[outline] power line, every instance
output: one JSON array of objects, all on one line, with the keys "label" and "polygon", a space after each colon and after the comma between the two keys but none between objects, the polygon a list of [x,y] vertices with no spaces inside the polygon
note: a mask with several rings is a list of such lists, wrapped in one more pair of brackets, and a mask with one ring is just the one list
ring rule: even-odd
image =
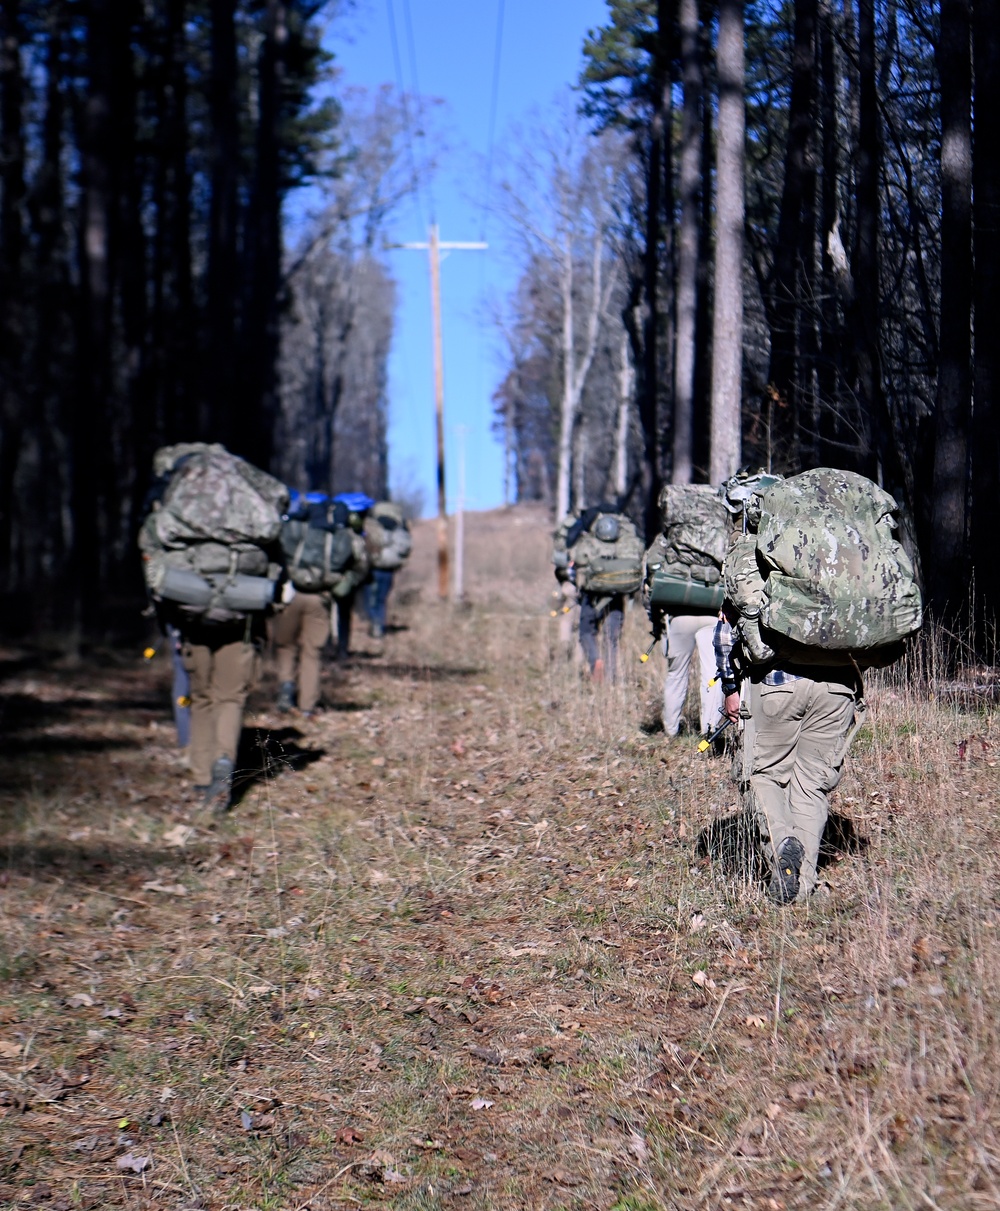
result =
[{"label": "power line", "polygon": [[[410,0],[403,0],[404,19],[406,27],[412,84],[420,123],[419,137],[426,139],[426,131],[427,127],[423,96],[420,90],[410,5]],[[431,222],[436,221],[436,209],[432,186],[429,180],[425,179],[425,187],[429,205]]]},{"label": "power line", "polygon": [[421,181],[413,146],[412,125],[404,82],[394,11],[393,0],[386,0],[391,43],[397,84],[402,106],[408,153],[414,190],[414,201],[422,227],[427,225],[421,206]]},{"label": "power line", "polygon": [[493,71],[487,145],[487,166],[482,219],[483,241],[485,238],[488,210],[491,198],[491,191],[495,129],[497,114],[505,0],[498,0]]}]

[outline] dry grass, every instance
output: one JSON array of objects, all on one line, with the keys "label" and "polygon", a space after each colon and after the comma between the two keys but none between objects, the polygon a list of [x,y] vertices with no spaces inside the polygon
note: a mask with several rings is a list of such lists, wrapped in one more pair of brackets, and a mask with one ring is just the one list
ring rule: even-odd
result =
[{"label": "dry grass", "polygon": [[40,657],[6,653],[0,912],[0,1205],[66,1207],[275,1208],[619,1208],[990,1208],[1000,1206],[998,956],[997,713],[971,680],[947,692],[922,668],[872,690],[872,721],[859,738],[836,804],[867,844],[862,853],[838,853],[825,871],[831,892],[803,909],[773,910],[750,878],[695,850],[700,831],[734,809],[727,764],[640,729],[658,695],[663,662],[637,663],[646,628],[637,610],[627,618],[628,684],[595,688],[583,681],[548,615],[548,526],[542,514],[519,510],[469,517],[468,607],[440,606],[433,593],[433,525],[421,526],[414,558],[389,604],[398,624],[381,649],[362,636],[354,664],[326,675],[332,710],[310,724],[268,715],[273,683],[264,682],[253,719],[267,747],[246,758],[258,775],[229,819],[214,827],[200,815],[170,751],[165,665],[119,651],[76,671]]}]

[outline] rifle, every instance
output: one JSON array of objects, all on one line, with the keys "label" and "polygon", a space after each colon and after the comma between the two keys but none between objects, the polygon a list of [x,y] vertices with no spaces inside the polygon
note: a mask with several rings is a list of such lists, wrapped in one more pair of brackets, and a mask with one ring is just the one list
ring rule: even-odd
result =
[{"label": "rifle", "polygon": [[662,638],[665,628],[666,610],[649,607],[649,615],[652,627],[652,639],[648,647],[640,657],[641,663],[646,663],[654,649]]}]

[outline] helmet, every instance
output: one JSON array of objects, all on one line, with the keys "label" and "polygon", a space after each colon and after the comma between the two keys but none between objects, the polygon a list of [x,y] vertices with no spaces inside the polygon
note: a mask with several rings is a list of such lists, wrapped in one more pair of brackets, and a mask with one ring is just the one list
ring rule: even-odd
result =
[{"label": "helmet", "polygon": [[612,515],[602,514],[597,520],[594,526],[593,533],[600,540],[606,542],[614,542],[618,539],[620,532],[620,526],[618,518]]}]

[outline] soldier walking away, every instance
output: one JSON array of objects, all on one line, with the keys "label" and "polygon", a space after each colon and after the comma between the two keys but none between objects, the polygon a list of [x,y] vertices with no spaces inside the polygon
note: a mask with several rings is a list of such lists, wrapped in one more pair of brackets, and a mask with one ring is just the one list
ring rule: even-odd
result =
[{"label": "soldier walking away", "polygon": [[283,591],[284,608],[274,619],[271,630],[276,655],[279,689],[276,709],[285,714],[297,705],[304,717],[311,717],[320,704],[321,654],[331,632],[331,611],[335,593],[345,590],[353,581],[356,537],[349,527],[347,505],[314,491],[303,496],[293,492],[290,510],[282,522],[281,543],[288,579]]},{"label": "soldier walking away", "polygon": [[351,574],[335,594],[336,616],[336,648],[338,660],[344,661],[349,656],[352,621],[355,603],[359,589],[368,581],[371,570],[371,551],[365,538],[365,521],[367,512],[377,502],[363,492],[340,493],[333,499],[344,504],[348,511],[347,523],[354,536],[354,547],[355,555]]},{"label": "soldier walking away", "polygon": [[190,767],[196,790],[204,793],[206,805],[221,814],[229,809],[245,704],[281,573],[280,551],[277,545],[282,515],[288,504],[288,491],[276,480],[215,444],[187,443],[160,449],[154,456],[154,489],[139,538],[147,589],[163,625],[175,627],[180,635],[181,659],[190,679]]},{"label": "soldier walking away", "polygon": [[388,597],[392,587],[395,573],[402,567],[412,548],[412,539],[407,520],[401,506],[388,500],[373,504],[365,520],[365,534],[371,554],[372,564],[371,578],[364,590],[364,603],[370,625],[370,633],[373,638],[382,638],[385,634]]},{"label": "soldier walking away", "polygon": [[642,544],[631,520],[607,502],[583,511],[575,520],[566,519],[556,532],[556,550],[553,557],[557,578],[564,572],[565,578],[576,585],[580,601],[579,637],[593,680],[617,680],[619,645],[623,622],[625,599],[640,588],[642,576]]},{"label": "soldier walking away", "polygon": [[723,598],[721,569],[733,524],[718,490],[708,485],[667,485],[662,489],[659,501],[662,530],[645,554],[644,597],[653,627],[654,642],[662,633],[667,664],[663,695],[663,727],[671,737],[679,733],[692,665],[696,663],[699,681],[699,725],[703,736],[718,725],[722,712],[722,694],[715,675],[714,632]]},{"label": "soldier walking away", "polygon": [[715,641],[726,716],[743,724],[741,788],[755,814],[769,870],[768,895],[779,906],[804,900],[816,887],[818,853],[829,810],[829,796],[839,783],[849,745],[865,714],[863,668],[890,663],[901,654],[903,641],[921,627],[921,600],[908,556],[894,536],[895,501],[869,480],[849,472],[819,469],[762,486],[760,477],[737,476],[727,484],[727,497],[739,522],[724,563],[725,602]]}]

